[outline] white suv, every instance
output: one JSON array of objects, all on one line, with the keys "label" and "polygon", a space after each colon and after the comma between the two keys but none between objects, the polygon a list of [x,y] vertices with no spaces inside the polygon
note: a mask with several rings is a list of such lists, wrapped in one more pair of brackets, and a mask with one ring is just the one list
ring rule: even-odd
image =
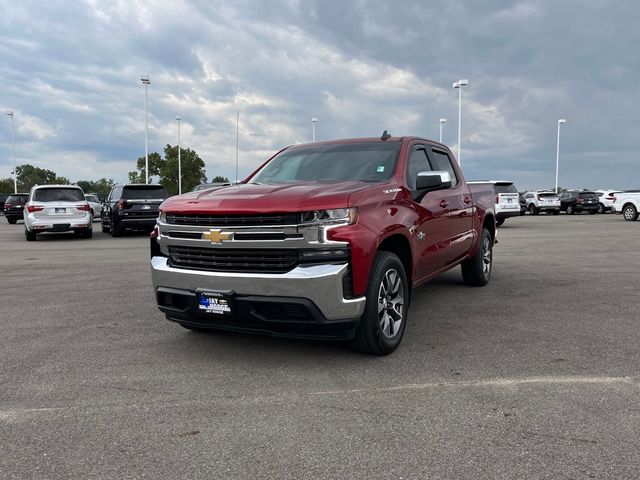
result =
[{"label": "white suv", "polygon": [[538,215],[541,211],[545,211],[550,214],[557,215],[560,213],[561,202],[557,194],[549,190],[537,190],[539,191],[528,192],[524,195],[527,209],[531,215]]},{"label": "white suv", "polygon": [[620,190],[595,190],[595,192],[599,198],[598,213],[604,213],[612,210],[613,205],[616,199],[615,194],[620,193]]},{"label": "white suv", "polygon": [[84,238],[92,238],[92,217],[89,205],[81,188],[73,185],[40,185],[32,188],[23,212],[25,228],[25,236],[28,241],[35,241],[37,233],[50,232],[59,232],[72,231],[80,235]]}]

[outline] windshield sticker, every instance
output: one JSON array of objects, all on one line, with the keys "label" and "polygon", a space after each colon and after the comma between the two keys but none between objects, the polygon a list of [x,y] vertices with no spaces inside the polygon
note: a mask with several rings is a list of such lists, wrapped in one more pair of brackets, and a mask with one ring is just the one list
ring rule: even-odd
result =
[{"label": "windshield sticker", "polygon": [[378,166],[377,167],[377,173],[383,173],[385,169],[385,166],[381,165],[380,165]]},{"label": "windshield sticker", "polygon": [[389,189],[383,190],[383,193],[393,193],[400,192],[401,190],[401,188],[392,188],[394,189]]}]

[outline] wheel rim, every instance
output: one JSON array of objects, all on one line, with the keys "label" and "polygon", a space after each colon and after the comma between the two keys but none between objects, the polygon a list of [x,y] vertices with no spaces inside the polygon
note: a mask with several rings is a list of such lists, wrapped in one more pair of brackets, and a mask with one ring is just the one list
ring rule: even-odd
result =
[{"label": "wheel rim", "polygon": [[491,271],[492,253],[490,242],[490,240],[487,236],[483,241],[482,268],[484,278],[487,279]]},{"label": "wheel rim", "polygon": [[635,213],[632,208],[628,207],[624,209],[624,215],[626,219],[633,219]]},{"label": "wheel rim", "polygon": [[383,335],[387,338],[394,338],[400,332],[403,320],[404,296],[404,287],[400,274],[394,269],[389,269],[384,275],[380,284],[378,298],[378,312],[380,328]]}]

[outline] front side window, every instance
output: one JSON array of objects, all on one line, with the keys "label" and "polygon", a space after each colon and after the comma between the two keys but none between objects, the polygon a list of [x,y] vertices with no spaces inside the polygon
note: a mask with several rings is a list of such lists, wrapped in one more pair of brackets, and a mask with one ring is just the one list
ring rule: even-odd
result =
[{"label": "front side window", "polygon": [[328,182],[353,181],[374,182],[386,181],[391,178],[395,170],[398,154],[401,146],[400,142],[361,142],[352,143],[295,147],[283,151],[266,164],[249,182],[271,184],[290,183],[311,181]]},{"label": "front side window", "polygon": [[458,180],[454,169],[450,159],[447,153],[437,150],[432,150],[432,165],[434,170],[443,171],[448,171],[451,177],[452,187],[454,187],[458,184]]},{"label": "front side window", "polygon": [[407,168],[407,185],[410,190],[415,190],[418,173],[425,171],[430,171],[432,170],[428,160],[426,149],[422,146],[416,146],[411,152],[408,159]]},{"label": "front side window", "polygon": [[33,201],[43,202],[60,201],[71,202],[84,201],[85,199],[83,192],[78,188],[52,187],[54,188],[40,188],[36,190],[33,195]]}]

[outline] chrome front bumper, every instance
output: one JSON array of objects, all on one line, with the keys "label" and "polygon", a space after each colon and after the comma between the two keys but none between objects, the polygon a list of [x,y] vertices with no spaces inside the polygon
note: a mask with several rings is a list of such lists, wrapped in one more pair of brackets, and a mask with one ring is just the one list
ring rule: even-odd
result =
[{"label": "chrome front bumper", "polygon": [[154,290],[162,287],[188,290],[194,292],[199,289],[220,290],[232,290],[238,295],[289,297],[305,298],[313,302],[328,320],[354,319],[360,317],[364,311],[366,299],[362,297],[351,299],[345,299],[343,293],[342,280],[348,269],[348,264],[299,266],[289,272],[281,274],[270,274],[214,272],[169,267],[166,257],[154,256],[151,260],[152,279]]}]

